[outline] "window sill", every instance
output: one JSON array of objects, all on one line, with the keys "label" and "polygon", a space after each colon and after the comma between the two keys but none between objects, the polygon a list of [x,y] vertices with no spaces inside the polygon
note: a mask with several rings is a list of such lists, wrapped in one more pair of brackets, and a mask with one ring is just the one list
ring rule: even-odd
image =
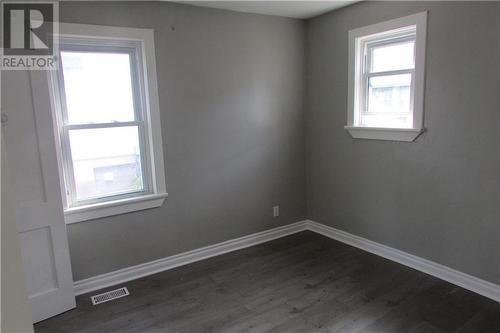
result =
[{"label": "window sill", "polygon": [[393,141],[398,141],[411,142],[415,140],[420,134],[424,132],[424,129],[410,129],[388,128],[365,127],[345,126],[344,127],[350,134],[353,138],[360,139],[386,140]]},{"label": "window sill", "polygon": [[110,216],[159,207],[162,205],[168,195],[167,193],[162,193],[158,194],[153,194],[137,197],[124,199],[108,202],[89,205],[65,209],[64,214],[66,224],[81,222],[100,218]]}]

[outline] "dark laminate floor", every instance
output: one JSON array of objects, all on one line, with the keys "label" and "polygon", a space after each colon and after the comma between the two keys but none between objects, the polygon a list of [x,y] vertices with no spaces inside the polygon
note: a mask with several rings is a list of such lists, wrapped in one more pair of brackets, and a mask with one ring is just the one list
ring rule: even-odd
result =
[{"label": "dark laminate floor", "polygon": [[131,296],[92,307],[88,294],[77,297],[77,308],[35,325],[36,332],[406,332],[451,332],[464,333],[500,332],[500,304],[422,273],[310,232],[303,232],[291,236],[126,283]]}]

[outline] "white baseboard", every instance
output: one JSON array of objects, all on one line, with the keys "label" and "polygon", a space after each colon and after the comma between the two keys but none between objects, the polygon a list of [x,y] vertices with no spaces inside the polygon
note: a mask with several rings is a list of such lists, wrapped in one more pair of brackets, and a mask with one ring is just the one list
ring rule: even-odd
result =
[{"label": "white baseboard", "polygon": [[307,221],[300,221],[295,223],[252,234],[220,243],[208,246],[149,262],[129,267],[108,273],[77,281],[74,284],[75,295],[79,295],[100,289],[129,281],[191,263],[237,250],[252,246],[306,230]]},{"label": "white baseboard", "polygon": [[76,281],[74,285],[75,294],[78,295],[115,285],[198,261],[280,238],[302,231],[309,230],[344,243],[380,256],[431,275],[494,300],[500,302],[500,286],[453,269],[448,267],[375,242],[310,220],[303,220],[295,223],[223,242],[149,262],[111,272],[82,280]]},{"label": "white baseboard", "polygon": [[310,220],[307,223],[307,229],[333,239],[377,255],[420,271],[436,277],[494,300],[500,303],[500,286],[442,265],[410,254],[369,240]]}]

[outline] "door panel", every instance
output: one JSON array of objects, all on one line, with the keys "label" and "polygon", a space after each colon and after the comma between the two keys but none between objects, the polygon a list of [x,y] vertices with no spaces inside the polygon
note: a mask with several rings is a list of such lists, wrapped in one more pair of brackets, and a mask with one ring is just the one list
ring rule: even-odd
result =
[{"label": "door panel", "polygon": [[36,272],[31,280],[30,278],[30,283],[27,287],[27,291],[29,295],[41,295],[45,293],[52,292],[58,288],[57,276],[54,256],[54,252],[50,226],[19,232],[20,245],[22,250],[23,262],[25,271]]},{"label": "door panel", "polygon": [[8,122],[4,129],[6,147],[9,154],[7,161],[15,191],[15,210],[27,290],[34,322],[48,318],[75,307],[73,284],[66,229],[64,219],[57,160],[55,148],[48,84],[48,77],[46,71],[3,71],[2,76],[2,111],[8,115]]}]

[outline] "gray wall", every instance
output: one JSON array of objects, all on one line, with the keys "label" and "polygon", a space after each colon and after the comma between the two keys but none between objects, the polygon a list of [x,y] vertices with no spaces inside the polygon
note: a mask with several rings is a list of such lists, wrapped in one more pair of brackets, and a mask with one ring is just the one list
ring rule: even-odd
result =
[{"label": "gray wall", "polygon": [[[61,21],[68,22],[148,28],[155,28],[155,40],[168,198],[161,208],[68,225],[69,240],[74,278],[78,280],[297,221],[305,217],[304,99],[304,23],[299,20],[239,13],[160,2],[153,3],[115,2],[60,2]],[[280,204],[281,214],[279,218],[272,218],[272,207]]]},{"label": "gray wall", "polygon": [[[500,3],[364,2],[309,20],[305,24],[298,20],[231,12],[166,3],[97,2],[62,2],[61,21],[83,23],[152,28],[156,30],[156,49],[167,182],[169,197],[163,207],[94,221],[68,225],[68,232],[74,275],[77,280],[300,220],[306,217],[443,264],[500,284],[500,197],[499,69]],[[353,140],[345,131],[347,100],[347,33],[350,29],[422,11],[429,10],[425,120],[428,132],[412,143]],[[281,217],[273,220],[271,208],[275,203],[281,206]],[[304,113],[304,95],[307,101]]]},{"label": "gray wall", "polygon": [[[500,90],[500,3],[430,2],[363,2],[307,21],[307,78],[306,137],[308,218],[431,260],[496,283],[500,283]],[[413,143],[353,140],[343,128],[346,123],[347,99],[348,30],[386,20],[424,11],[429,10],[428,23],[425,113],[425,127],[429,130]]]}]

